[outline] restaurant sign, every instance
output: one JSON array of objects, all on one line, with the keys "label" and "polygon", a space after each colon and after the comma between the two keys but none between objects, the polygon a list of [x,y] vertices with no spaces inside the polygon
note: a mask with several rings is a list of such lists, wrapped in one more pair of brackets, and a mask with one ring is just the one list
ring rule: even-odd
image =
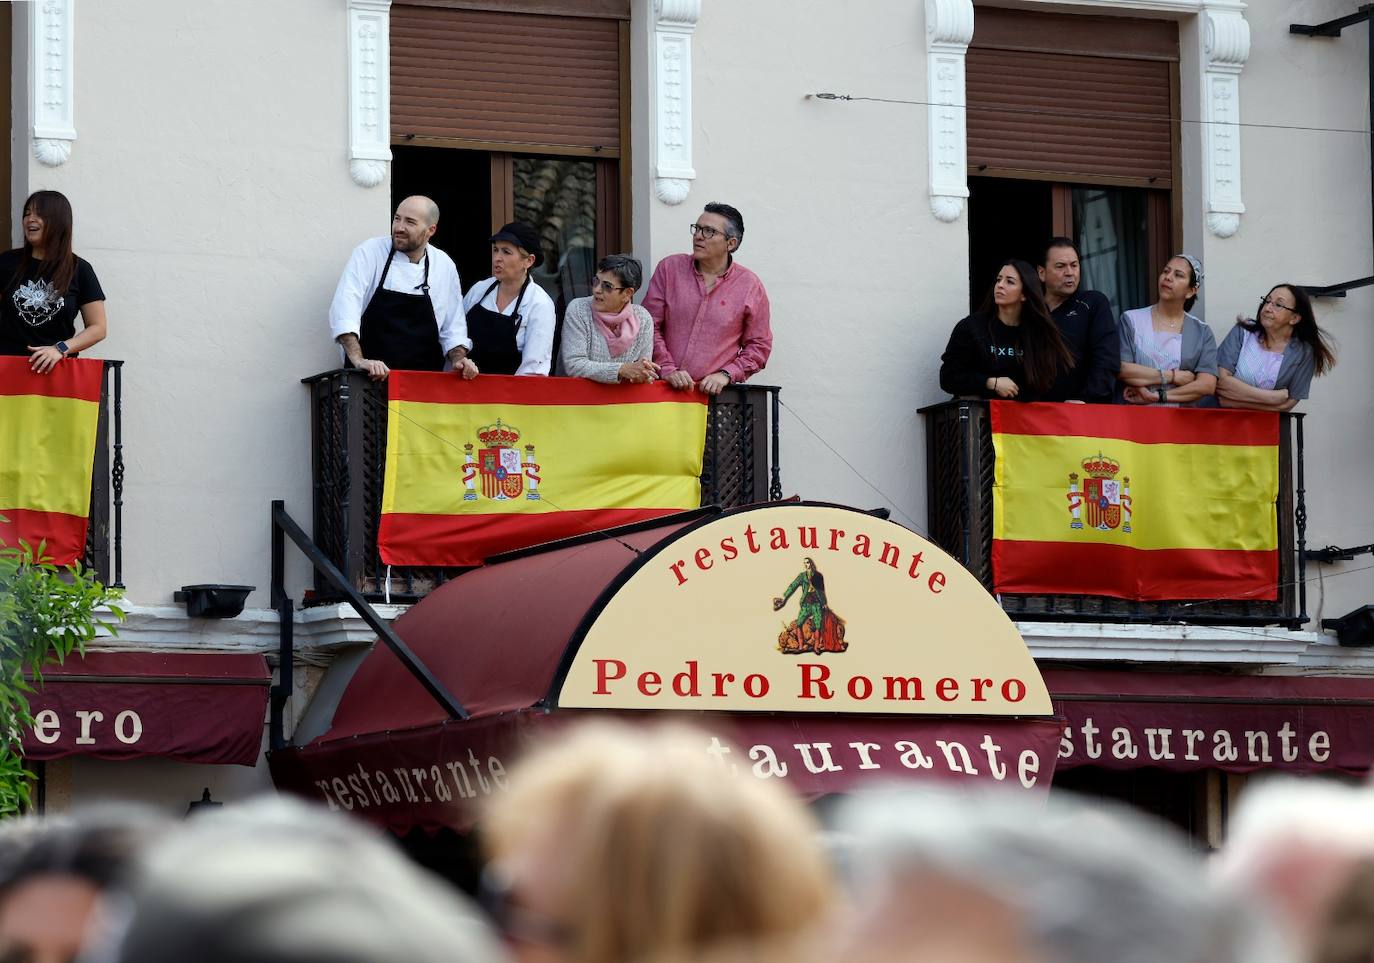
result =
[{"label": "restaurant sign", "polygon": [[589,621],[556,698],[559,708],[590,708],[959,715],[1046,716],[1053,710],[1041,676],[1014,625],[979,581],[942,550],[902,526],[862,511],[826,505],[788,503],[719,515],[645,554]]}]

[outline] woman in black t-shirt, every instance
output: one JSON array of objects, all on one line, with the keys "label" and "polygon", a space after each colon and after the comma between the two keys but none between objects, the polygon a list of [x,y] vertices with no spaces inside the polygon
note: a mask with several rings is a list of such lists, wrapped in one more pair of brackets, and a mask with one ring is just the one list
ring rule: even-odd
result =
[{"label": "woman in black t-shirt", "polygon": [[1038,277],[1028,262],[1012,259],[1002,264],[994,285],[979,311],[960,321],[952,333],[941,362],[940,386],[954,396],[1022,400],[1065,400],[1055,394],[1054,383],[1059,373],[1073,366],[1073,359],[1046,307]]},{"label": "woman in black t-shirt", "polygon": [[[41,374],[53,370],[64,358],[96,345],[106,337],[107,327],[103,292],[91,265],[72,252],[73,216],[69,200],[60,192],[43,190],[35,192],[24,202],[23,219],[24,246],[0,255],[0,355],[29,355],[31,370]],[[80,313],[83,329],[76,332],[75,318]]]}]

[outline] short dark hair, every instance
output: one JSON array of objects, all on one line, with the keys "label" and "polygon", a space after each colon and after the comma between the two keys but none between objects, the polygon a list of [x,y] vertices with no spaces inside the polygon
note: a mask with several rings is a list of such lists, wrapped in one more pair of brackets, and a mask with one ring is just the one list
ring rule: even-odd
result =
[{"label": "short dark hair", "polygon": [[718,202],[708,202],[704,208],[704,212],[719,215],[727,220],[727,236],[733,236],[737,241],[736,250],[742,243],[744,228],[744,224],[742,216],[738,209],[730,205]]},{"label": "short dark hair", "polygon": [[622,286],[637,289],[641,286],[643,274],[641,262],[628,254],[612,254],[604,257],[597,262],[596,268],[598,272],[610,272],[614,274]]},{"label": "short dark hair", "polygon": [[1072,249],[1076,257],[1081,261],[1083,256],[1076,243],[1072,238],[1065,236],[1054,236],[1049,239],[1043,249],[1039,266],[1048,267],[1051,250],[1057,247],[1067,247]]}]

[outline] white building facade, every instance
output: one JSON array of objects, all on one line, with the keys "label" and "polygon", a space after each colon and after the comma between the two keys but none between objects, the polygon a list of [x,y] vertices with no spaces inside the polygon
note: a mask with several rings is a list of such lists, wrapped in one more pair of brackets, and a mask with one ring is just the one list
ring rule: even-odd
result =
[{"label": "white building facade", "polygon": [[[1326,286],[1372,274],[1367,31],[1314,39],[1288,30],[1354,12],[1345,0],[1080,0],[788,2],[781,0],[597,0],[500,3],[477,0],[250,0],[234,4],[37,0],[11,6],[11,222],[30,190],[60,189],[76,209],[75,250],[93,264],[107,293],[111,335],[95,354],[124,360],[123,572],[132,616],[115,647],[271,652],[278,634],[268,595],[271,500],[307,524],[312,500],[308,395],[300,379],[337,365],[325,314],[343,262],[359,240],[385,233],[398,191],[433,193],[444,210],[439,244],[459,256],[525,203],[519,193],[535,157],[588,180],[583,246],[603,255],[611,242],[650,265],[688,247],[687,227],[708,200],[741,209],[748,231],[738,258],[763,278],[773,306],[774,352],[759,381],[782,387],[782,486],[807,498],[881,508],[919,532],[927,527],[925,438],[919,408],[943,400],[936,374],[949,332],[992,278],[969,277],[979,253],[997,247],[989,222],[1027,234],[1043,216],[997,200],[1040,190],[1071,229],[1092,188],[1162,212],[1152,244],[1197,255],[1207,270],[1197,311],[1220,337],[1277,282]],[[965,109],[988,104],[979,30],[1029,15],[1062,17],[1088,43],[1113,17],[1153,21],[1176,54],[1144,52],[1171,72],[1167,192],[1148,173],[1087,176],[980,165],[981,138],[1007,118]],[[1367,673],[1374,661],[1320,633],[1319,622],[1374,600],[1369,557],[1308,567],[1310,621],[1303,629],[1026,623],[1022,632],[1041,660],[1217,665],[1286,673]],[[1374,467],[1374,391],[1362,363],[1374,350],[1374,286],[1316,301],[1320,323],[1339,341],[1338,364],[1304,403],[1308,546],[1374,543],[1374,517],[1363,496]],[[73,758],[48,764],[45,778],[51,806],[105,791],[175,805],[211,787],[217,798],[235,798],[267,784],[264,771]],[[298,613],[299,703],[333,653],[373,637],[343,605]],[[531,76],[562,69],[574,95],[582,78],[601,100],[581,107],[572,95],[547,138],[502,124],[548,94]],[[182,585],[206,582],[258,585],[241,617],[220,621],[189,619],[171,596]],[[582,22],[595,57],[544,63],[539,16]],[[469,78],[483,29],[512,31],[512,55]],[[490,129],[475,130],[483,112],[445,113],[443,91],[469,101],[491,86]],[[1044,113],[1030,106],[1031,123],[1091,133],[1097,121]],[[287,580],[298,597],[311,575],[293,551]],[[595,122],[607,95],[619,97],[603,145]],[[1063,77],[1057,101],[1066,104],[1084,77]],[[991,137],[1030,143],[1039,135],[1019,127]],[[424,115],[426,77],[438,92],[432,120]],[[1005,101],[1020,104],[1036,82],[1032,74]]]}]

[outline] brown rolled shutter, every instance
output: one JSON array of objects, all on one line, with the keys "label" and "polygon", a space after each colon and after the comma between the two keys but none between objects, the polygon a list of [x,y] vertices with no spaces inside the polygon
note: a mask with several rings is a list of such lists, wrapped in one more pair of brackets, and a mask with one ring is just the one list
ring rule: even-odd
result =
[{"label": "brown rolled shutter", "polygon": [[394,141],[425,138],[489,148],[576,149],[614,159],[621,152],[621,21],[607,18],[540,15],[395,2],[391,8],[391,127]]},{"label": "brown rolled shutter", "polygon": [[1161,188],[1172,187],[1177,133],[1177,28],[1174,22],[1036,13],[979,6],[975,17],[975,34],[967,56],[968,156],[970,172],[1007,176],[1033,176],[1059,180],[1116,180]]}]

